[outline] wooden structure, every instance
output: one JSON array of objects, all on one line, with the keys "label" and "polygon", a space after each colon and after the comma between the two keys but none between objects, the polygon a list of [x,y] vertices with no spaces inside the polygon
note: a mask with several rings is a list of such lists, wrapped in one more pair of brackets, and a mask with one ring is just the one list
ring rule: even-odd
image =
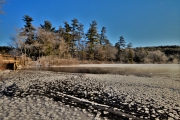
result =
[{"label": "wooden structure", "polygon": [[10,55],[0,55],[2,60],[1,59],[2,66],[8,69],[13,69],[14,70],[18,69],[19,64],[20,66],[20,61],[19,57],[14,57]]}]

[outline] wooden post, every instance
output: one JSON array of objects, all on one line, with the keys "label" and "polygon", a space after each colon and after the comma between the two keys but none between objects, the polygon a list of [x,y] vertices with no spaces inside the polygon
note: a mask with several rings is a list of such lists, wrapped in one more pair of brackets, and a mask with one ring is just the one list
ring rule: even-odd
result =
[{"label": "wooden post", "polygon": [[16,61],[13,66],[13,70],[17,70],[15,69],[16,63]]}]

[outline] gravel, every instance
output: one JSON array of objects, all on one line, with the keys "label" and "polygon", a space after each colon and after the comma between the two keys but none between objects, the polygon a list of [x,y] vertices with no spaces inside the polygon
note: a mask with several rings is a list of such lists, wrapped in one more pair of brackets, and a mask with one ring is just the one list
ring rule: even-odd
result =
[{"label": "gravel", "polygon": [[[168,119],[172,119],[176,120],[180,119],[180,83],[179,74],[175,75],[159,75],[148,77],[140,77],[132,75],[123,75],[101,74],[89,74],[65,73],[45,71],[30,71],[27,70],[23,71],[7,71],[0,74],[1,77],[0,82],[0,120],[12,119],[44,119],[57,119],[76,120],[80,119],[85,120],[100,119],[127,119],[128,117],[119,116],[116,114],[109,113],[108,110],[97,109],[90,106],[80,105],[76,103],[72,102],[67,102],[69,98],[59,99],[60,94],[65,94],[96,103],[109,106],[115,111],[123,112],[126,116],[126,114],[134,116],[140,119],[150,119],[155,120]],[[129,119],[135,119],[133,118],[128,118]]]}]

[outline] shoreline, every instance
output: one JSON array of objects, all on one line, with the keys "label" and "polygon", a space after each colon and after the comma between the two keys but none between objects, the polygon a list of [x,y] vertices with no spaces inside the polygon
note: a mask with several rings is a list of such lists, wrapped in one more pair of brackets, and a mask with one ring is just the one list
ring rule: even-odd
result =
[{"label": "shoreline", "polygon": [[178,64],[79,64],[81,65],[65,66],[59,66],[41,67],[28,67],[25,69],[36,70],[40,70],[44,71],[49,70],[47,71],[61,72],[76,73],[80,73],[97,74],[111,74],[128,75],[145,76],[149,76],[160,75],[164,74],[165,75],[176,75],[180,73],[180,65]]}]

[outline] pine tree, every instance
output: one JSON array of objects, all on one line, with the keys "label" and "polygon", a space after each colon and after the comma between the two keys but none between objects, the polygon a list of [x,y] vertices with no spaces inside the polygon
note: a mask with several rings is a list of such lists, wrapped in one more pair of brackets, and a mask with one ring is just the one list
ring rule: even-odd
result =
[{"label": "pine tree", "polygon": [[55,27],[52,27],[52,25],[50,21],[44,21],[44,25],[41,25],[40,23],[41,28],[45,30],[50,32],[54,32],[55,31]]},{"label": "pine tree", "polygon": [[100,39],[99,37],[100,42],[99,40],[100,44],[97,46],[96,47],[97,51],[96,49],[96,59],[103,61],[103,60],[107,60],[108,56],[109,56],[109,52],[108,51],[111,45],[111,44],[107,38],[106,34],[105,36],[106,32],[106,28],[104,27],[102,27],[101,34],[99,34]]},{"label": "pine tree", "polygon": [[83,24],[79,23],[77,30],[78,38],[77,37],[78,41],[77,47],[78,49],[78,56],[79,56],[81,60],[85,60],[86,58],[86,50],[85,52],[86,47],[85,42],[86,44],[86,39],[84,31],[84,27]]},{"label": "pine tree", "polygon": [[119,41],[120,49],[125,47],[126,46],[125,43],[126,43],[123,36],[121,36]]},{"label": "pine tree", "polygon": [[22,28],[20,34],[19,32],[19,36],[23,37],[24,39],[25,37],[25,40],[23,48],[25,56],[25,58],[27,54],[30,58],[32,56],[34,52],[33,53],[34,48],[33,45],[35,41],[36,37],[35,34],[35,30],[37,30],[33,27],[32,22],[33,21],[32,17],[28,16],[29,15],[24,15],[22,20],[25,22],[24,28]]},{"label": "pine tree", "polygon": [[24,28],[22,28],[23,31],[19,34],[22,36],[26,36],[27,38],[25,43],[31,45],[29,44],[33,44],[35,38],[33,37],[35,37],[34,34],[35,36],[34,31],[37,30],[33,27],[32,22],[33,21],[32,17],[28,16],[29,15],[24,15],[22,20],[25,22]]},{"label": "pine tree", "polygon": [[96,21],[92,21],[92,24],[90,24],[90,29],[89,27],[88,31],[86,35],[87,39],[86,45],[87,43],[88,49],[88,58],[92,60],[94,59],[95,47],[99,42],[99,37],[97,29],[97,22]]},{"label": "pine tree", "polygon": [[119,60],[121,63],[121,57],[123,50],[124,49],[126,45],[124,44],[126,43],[123,36],[120,36],[120,37],[119,41],[115,44],[115,48],[116,47],[118,51]]},{"label": "pine tree", "polygon": [[70,54],[72,55],[72,45],[73,47],[72,38],[72,28],[69,24],[68,22],[64,22],[64,28],[65,32],[63,36],[67,45],[67,48],[66,48],[69,52],[68,51],[67,56]]},{"label": "pine tree", "polygon": [[100,36],[100,45],[105,44],[105,43],[107,39],[106,35],[105,37],[106,29],[107,28],[103,27],[102,28]]},{"label": "pine tree", "polygon": [[134,61],[133,62],[134,56],[134,51],[132,49],[132,45],[133,47],[132,43],[130,43],[127,45],[128,51],[128,56],[127,54],[128,62],[132,64]]},{"label": "pine tree", "polygon": [[133,46],[131,42],[127,45],[127,48],[132,48]]},{"label": "pine tree", "polygon": [[32,17],[28,16],[29,15],[24,15],[22,20],[26,23],[24,26],[24,31],[28,33],[28,32],[32,32],[34,29],[35,31],[35,29],[32,24],[31,22],[33,21]]},{"label": "pine tree", "polygon": [[75,52],[77,49],[78,48],[74,48],[77,46],[76,41],[77,43],[78,35],[77,30],[79,22],[78,21],[75,17],[72,21],[71,19],[72,23],[71,26],[72,24],[72,50],[71,48],[72,52],[71,50],[71,55],[74,59],[75,53]]}]

